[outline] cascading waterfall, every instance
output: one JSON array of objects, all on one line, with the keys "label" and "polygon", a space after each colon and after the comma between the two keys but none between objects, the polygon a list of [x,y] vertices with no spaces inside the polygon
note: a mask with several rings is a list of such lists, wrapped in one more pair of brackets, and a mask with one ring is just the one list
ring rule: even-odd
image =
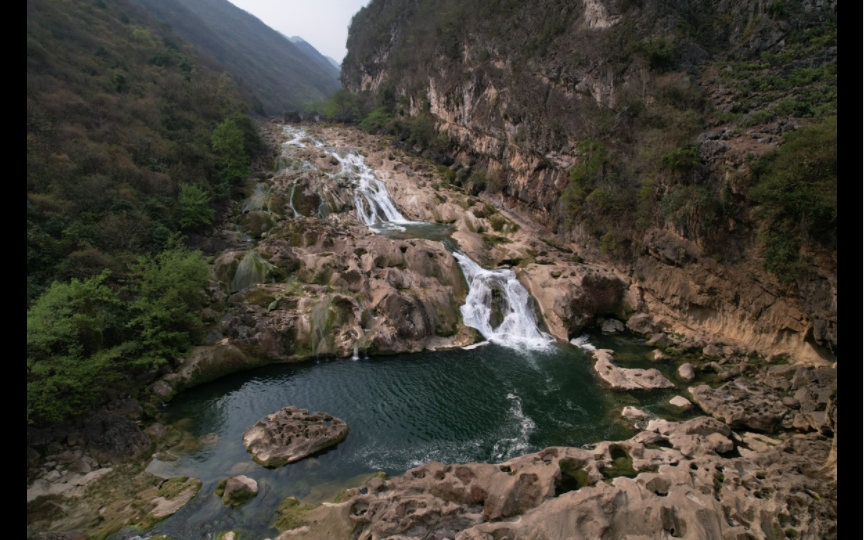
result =
[{"label": "cascading waterfall", "polygon": [[[518,280],[514,271],[509,269],[485,270],[464,254],[453,251],[454,256],[462,269],[468,283],[469,289],[465,304],[460,308],[465,324],[476,329],[488,340],[510,348],[542,350],[549,347],[554,339],[539,329],[531,305],[530,295]],[[398,210],[390,197],[385,184],[375,176],[374,171],[356,149],[344,149],[340,152],[328,147],[311,137],[302,129],[286,126],[285,133],[293,138],[283,146],[307,147],[305,140],[336,158],[342,166],[338,174],[348,178],[354,187],[354,199],[358,220],[373,229],[378,228],[405,230],[401,225],[416,223],[406,219]],[[493,312],[502,320],[499,324],[493,323]]]},{"label": "cascading waterfall", "polygon": [[[462,269],[469,286],[466,302],[460,309],[465,324],[478,330],[488,340],[512,348],[546,349],[554,339],[539,329],[533,312],[529,293],[518,280],[514,271],[510,269],[486,270],[462,253],[454,252],[454,256]],[[500,310],[501,323],[493,327],[493,313],[495,309]],[[499,297],[496,305],[496,291]]]}]

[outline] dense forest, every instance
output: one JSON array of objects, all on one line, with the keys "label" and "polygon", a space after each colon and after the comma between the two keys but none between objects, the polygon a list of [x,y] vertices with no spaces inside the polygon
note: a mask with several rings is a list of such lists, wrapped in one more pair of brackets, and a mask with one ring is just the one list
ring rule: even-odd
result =
[{"label": "dense forest", "polygon": [[208,274],[202,256],[183,247],[180,234],[211,223],[215,207],[224,202],[240,179],[248,175],[251,157],[260,150],[261,141],[248,114],[250,97],[218,63],[202,55],[141,8],[124,0],[107,2],[35,0],[27,3],[27,336],[28,422],[57,421],[85,411],[104,399],[104,388],[110,384],[135,391],[136,381],[201,338],[196,306]]}]

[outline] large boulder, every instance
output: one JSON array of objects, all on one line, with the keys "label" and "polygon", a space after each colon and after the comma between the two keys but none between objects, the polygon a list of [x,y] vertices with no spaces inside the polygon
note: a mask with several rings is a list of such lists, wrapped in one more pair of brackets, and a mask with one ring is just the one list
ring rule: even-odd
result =
[{"label": "large boulder", "polygon": [[138,426],[123,417],[108,411],[103,410],[96,413],[90,421],[85,431],[91,456],[101,463],[109,463],[116,464],[137,458],[150,447],[151,441],[147,434],[141,431]]},{"label": "large boulder", "polygon": [[242,441],[257,463],[269,467],[276,467],[297,461],[309,455],[341,442],[348,435],[348,426],[343,420],[322,412],[311,413],[307,410],[289,406],[265,417],[252,426],[245,428]]},{"label": "large boulder", "polygon": [[594,370],[615,390],[646,390],[674,388],[674,384],[667,379],[656,369],[631,369],[621,368],[612,363],[613,350],[596,350],[591,353],[595,359]]},{"label": "large boulder", "polygon": [[224,505],[237,506],[247,503],[258,494],[258,485],[256,481],[243,475],[239,475],[219,482],[215,492],[217,496],[221,496]]},{"label": "large boulder", "polygon": [[696,375],[695,366],[690,363],[685,363],[679,366],[678,373],[681,378],[690,381],[695,379]]},{"label": "large boulder", "polygon": [[790,409],[782,403],[782,397],[767,387],[743,378],[739,378],[716,389],[712,389],[707,385],[701,385],[690,389],[694,402],[710,415],[724,422],[732,427],[746,427],[757,431],[772,432],[788,413]]},{"label": "large boulder", "polygon": [[649,314],[641,313],[632,316],[627,322],[627,328],[633,332],[639,334],[648,335],[652,335],[658,332],[659,330],[658,326],[654,323]]}]

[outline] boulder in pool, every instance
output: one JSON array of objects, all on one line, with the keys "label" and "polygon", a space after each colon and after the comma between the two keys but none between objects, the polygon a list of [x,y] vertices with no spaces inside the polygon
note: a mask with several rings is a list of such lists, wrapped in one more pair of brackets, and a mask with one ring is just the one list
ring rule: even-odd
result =
[{"label": "boulder in pool", "polygon": [[347,436],[348,426],[343,420],[322,412],[311,412],[293,406],[289,406],[265,417],[244,430],[243,440],[254,461],[266,467],[276,467],[297,461],[311,454],[318,452],[343,440]]},{"label": "boulder in pool", "polygon": [[222,498],[223,504],[231,506],[239,506],[248,502],[258,494],[258,486],[255,480],[242,475],[220,481],[215,491],[216,495]]}]

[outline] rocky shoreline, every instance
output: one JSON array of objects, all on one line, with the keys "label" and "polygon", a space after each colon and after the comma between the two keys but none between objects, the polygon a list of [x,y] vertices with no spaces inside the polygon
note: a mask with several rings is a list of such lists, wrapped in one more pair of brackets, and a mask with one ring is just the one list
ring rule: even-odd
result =
[{"label": "rocky shoreline", "polygon": [[[532,295],[549,333],[565,341],[594,326],[608,332],[626,330],[646,337],[655,350],[653,361],[676,364],[680,378],[694,383],[682,397],[711,416],[673,423],[648,419],[643,432],[628,441],[598,443],[591,448],[551,448],[501,464],[425,465],[392,480],[376,479],[318,508],[288,505],[297,518],[281,538],[338,538],[344,532],[359,531],[359,538],[559,538],[564,530],[599,538],[671,535],[688,538],[774,538],[777,532],[821,539],[836,537],[836,365],[786,363],[798,359],[763,353],[725,337],[687,328],[664,312],[657,322],[648,313],[639,285],[614,270],[584,262],[568,249],[544,241],[534,225],[470,193],[444,186],[429,162],[393,150],[378,139],[348,128],[317,127],[313,129],[338,146],[361,148],[407,218],[450,225],[460,250],[488,267],[511,267]],[[376,236],[356,221],[352,204],[329,195],[339,190],[317,190],[309,172],[300,174],[288,165],[268,179],[273,186],[266,228],[254,229],[255,211],[242,213],[197,243],[213,260],[209,304],[203,315],[214,323],[208,343],[159,373],[140,402],[114,394],[105,409],[86,421],[45,429],[28,428],[28,537],[40,531],[84,531],[84,537],[130,525],[146,529],[179,509],[199,492],[201,481],[185,478],[161,479],[143,471],[151,456],[178,446],[207,445],[208,437],[194,438],[174,427],[160,425],[151,407],[203,382],[268,363],[295,361],[321,355],[382,354],[466,346],[480,341],[480,335],[463,324],[457,308],[465,299],[466,285],[454,257],[437,241]],[[661,375],[617,366],[609,351],[595,351],[598,373],[616,392],[675,386]],[[239,224],[258,238],[253,247],[280,280],[233,291],[237,271],[251,250],[236,232]],[[313,215],[294,218],[286,214],[301,203],[313,209],[323,202],[331,211],[328,223]],[[316,151],[297,157],[316,163],[320,182],[339,182],[323,174],[337,169]],[[269,143],[280,144],[281,126],[270,125]],[[111,504],[116,499],[137,501],[135,506]]]}]

